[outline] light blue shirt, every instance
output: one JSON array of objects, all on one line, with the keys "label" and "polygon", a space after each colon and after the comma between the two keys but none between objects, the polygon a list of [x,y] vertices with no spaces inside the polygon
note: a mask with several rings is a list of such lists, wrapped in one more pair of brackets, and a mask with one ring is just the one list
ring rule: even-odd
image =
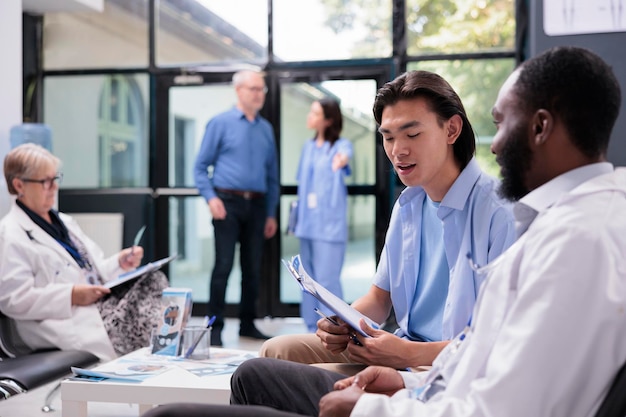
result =
[{"label": "light blue shirt", "polygon": [[[327,141],[321,147],[317,147],[314,140],[307,141],[303,147],[297,173],[298,189],[298,221],[295,231],[295,235],[300,238],[333,242],[346,242],[348,237],[347,228],[347,188],[344,180],[345,176],[350,175],[349,164],[337,171],[332,171],[332,160],[337,153],[341,153],[351,158],[353,153],[351,141],[340,137],[331,148]],[[315,204],[311,204],[311,199],[315,199]]]},{"label": "light blue shirt", "polygon": [[[279,185],[277,157],[274,133],[269,121],[258,115],[253,122],[248,121],[242,111],[234,107],[230,110],[217,115],[208,122],[200,149],[194,167],[194,177],[196,185],[200,193],[207,201],[216,196],[215,188],[219,188],[266,193],[267,217],[275,217],[279,196]],[[213,167],[212,177],[207,176],[209,166]]]},{"label": "light blue shirt", "polygon": [[[515,241],[516,236],[511,204],[497,196],[499,181],[482,172],[473,158],[461,173],[443,199],[437,213],[443,224],[443,238],[449,273],[449,284],[444,309],[441,335],[443,340],[450,340],[463,329],[469,321],[479,288],[484,278],[472,269],[467,258],[468,253],[475,264],[485,265],[497,257]],[[420,269],[422,210],[426,195],[422,187],[407,187],[400,195],[393,208],[385,243],[374,280],[374,285],[390,293],[391,298],[399,328],[396,334],[407,339],[409,318]],[[417,324],[419,316],[412,319]]]},{"label": "light blue shirt", "polygon": [[444,307],[448,291],[449,277],[448,265],[445,252],[443,234],[443,225],[437,214],[441,203],[433,202],[427,195],[425,203],[422,207],[422,227],[420,252],[420,258],[430,260],[426,262],[421,262],[413,301],[408,324],[408,337],[415,340],[432,341],[442,341],[442,324]]}]

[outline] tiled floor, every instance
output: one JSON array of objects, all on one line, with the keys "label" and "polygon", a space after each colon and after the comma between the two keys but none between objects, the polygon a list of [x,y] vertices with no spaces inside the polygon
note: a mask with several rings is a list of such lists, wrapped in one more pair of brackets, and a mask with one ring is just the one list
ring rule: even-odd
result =
[{"label": "tiled floor", "polygon": [[[61,417],[61,406],[60,395],[56,396],[52,404],[55,410],[48,413],[43,413],[40,408],[44,403],[46,395],[57,383],[52,383],[25,394],[14,397],[6,401],[0,401],[0,417]],[[292,334],[303,333],[306,329],[301,319],[297,318],[277,318],[271,319],[267,318],[257,320],[257,326],[259,330],[268,335]],[[222,337],[225,348],[241,349],[258,351],[263,341],[238,337],[239,321],[235,319],[227,319]],[[138,410],[137,405],[100,403],[89,403],[89,417],[138,417]],[[199,317],[193,320],[201,320]]]}]

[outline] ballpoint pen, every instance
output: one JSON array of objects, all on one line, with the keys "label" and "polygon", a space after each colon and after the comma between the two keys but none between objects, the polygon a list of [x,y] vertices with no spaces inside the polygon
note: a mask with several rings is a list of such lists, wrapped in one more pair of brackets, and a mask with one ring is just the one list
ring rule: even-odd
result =
[{"label": "ballpoint pen", "polygon": [[132,256],[134,252],[134,247],[139,245],[137,244],[139,244],[141,240],[143,235],[146,228],[146,225],[143,225],[139,230],[136,235],[134,239],[132,247],[131,246],[131,251],[129,256]]},{"label": "ballpoint pen", "polygon": [[146,225],[143,225],[136,234],[134,239],[133,244],[131,247],[131,250],[124,258],[126,262],[133,256],[134,252],[134,248],[136,245],[137,247],[140,242],[146,228]]},{"label": "ballpoint pen", "polygon": [[[333,318],[325,314],[320,310],[318,308],[314,308],[314,311],[323,318],[324,318],[334,325],[340,326],[340,324]],[[362,346],[361,342],[358,340],[357,336],[353,333],[349,335],[350,339],[357,345]]]},{"label": "ballpoint pen", "polygon": [[338,326],[340,325],[336,320],[328,316],[321,311],[317,308],[314,308],[314,310],[320,317],[324,318],[330,322],[331,323]]},{"label": "ballpoint pen", "polygon": [[208,320],[208,324],[206,325],[206,329],[205,329],[198,335],[189,348],[185,353],[184,358],[189,358],[200,342],[206,331],[206,330],[210,328],[215,321],[217,316],[213,316]]}]

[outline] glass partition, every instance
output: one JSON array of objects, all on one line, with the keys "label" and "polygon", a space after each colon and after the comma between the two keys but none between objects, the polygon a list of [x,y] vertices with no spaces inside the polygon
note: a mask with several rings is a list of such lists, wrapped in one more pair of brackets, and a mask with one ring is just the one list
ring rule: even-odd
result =
[{"label": "glass partition", "polygon": [[392,7],[391,0],[364,1],[299,0],[272,0],[273,8],[274,52],[277,61],[308,61],[388,57],[392,54],[392,42],[391,25]]},{"label": "glass partition", "polygon": [[156,43],[156,62],[158,66],[170,66],[177,65],[184,66],[206,64],[220,64],[238,62],[265,62],[267,58],[268,32],[268,2],[256,0],[161,0],[157,2]]},{"label": "glass partition", "polygon": [[110,75],[64,76],[46,77],[44,84],[44,101],[45,113],[44,122],[51,127],[53,151],[63,162],[64,180],[61,188],[100,188],[123,187],[148,187],[148,76],[143,74],[136,75]]},{"label": "glass partition", "polygon": [[43,65],[45,70],[148,67],[148,27],[147,20],[148,0],[104,0],[104,10],[100,12],[49,12],[44,15],[43,38]]},{"label": "glass partition", "polygon": [[515,5],[513,0],[440,0],[436,1],[424,0],[406,0],[407,53],[410,57],[426,54],[459,53],[500,50],[513,50],[515,37]]}]

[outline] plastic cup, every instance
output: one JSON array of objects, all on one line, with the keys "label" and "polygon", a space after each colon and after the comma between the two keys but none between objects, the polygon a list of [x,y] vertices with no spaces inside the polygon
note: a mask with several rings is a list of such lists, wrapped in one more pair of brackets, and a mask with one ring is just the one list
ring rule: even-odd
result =
[{"label": "plastic cup", "polygon": [[188,326],[183,330],[182,339],[182,348],[180,354],[184,359],[201,360],[210,358],[210,338],[211,328],[199,326]]}]

